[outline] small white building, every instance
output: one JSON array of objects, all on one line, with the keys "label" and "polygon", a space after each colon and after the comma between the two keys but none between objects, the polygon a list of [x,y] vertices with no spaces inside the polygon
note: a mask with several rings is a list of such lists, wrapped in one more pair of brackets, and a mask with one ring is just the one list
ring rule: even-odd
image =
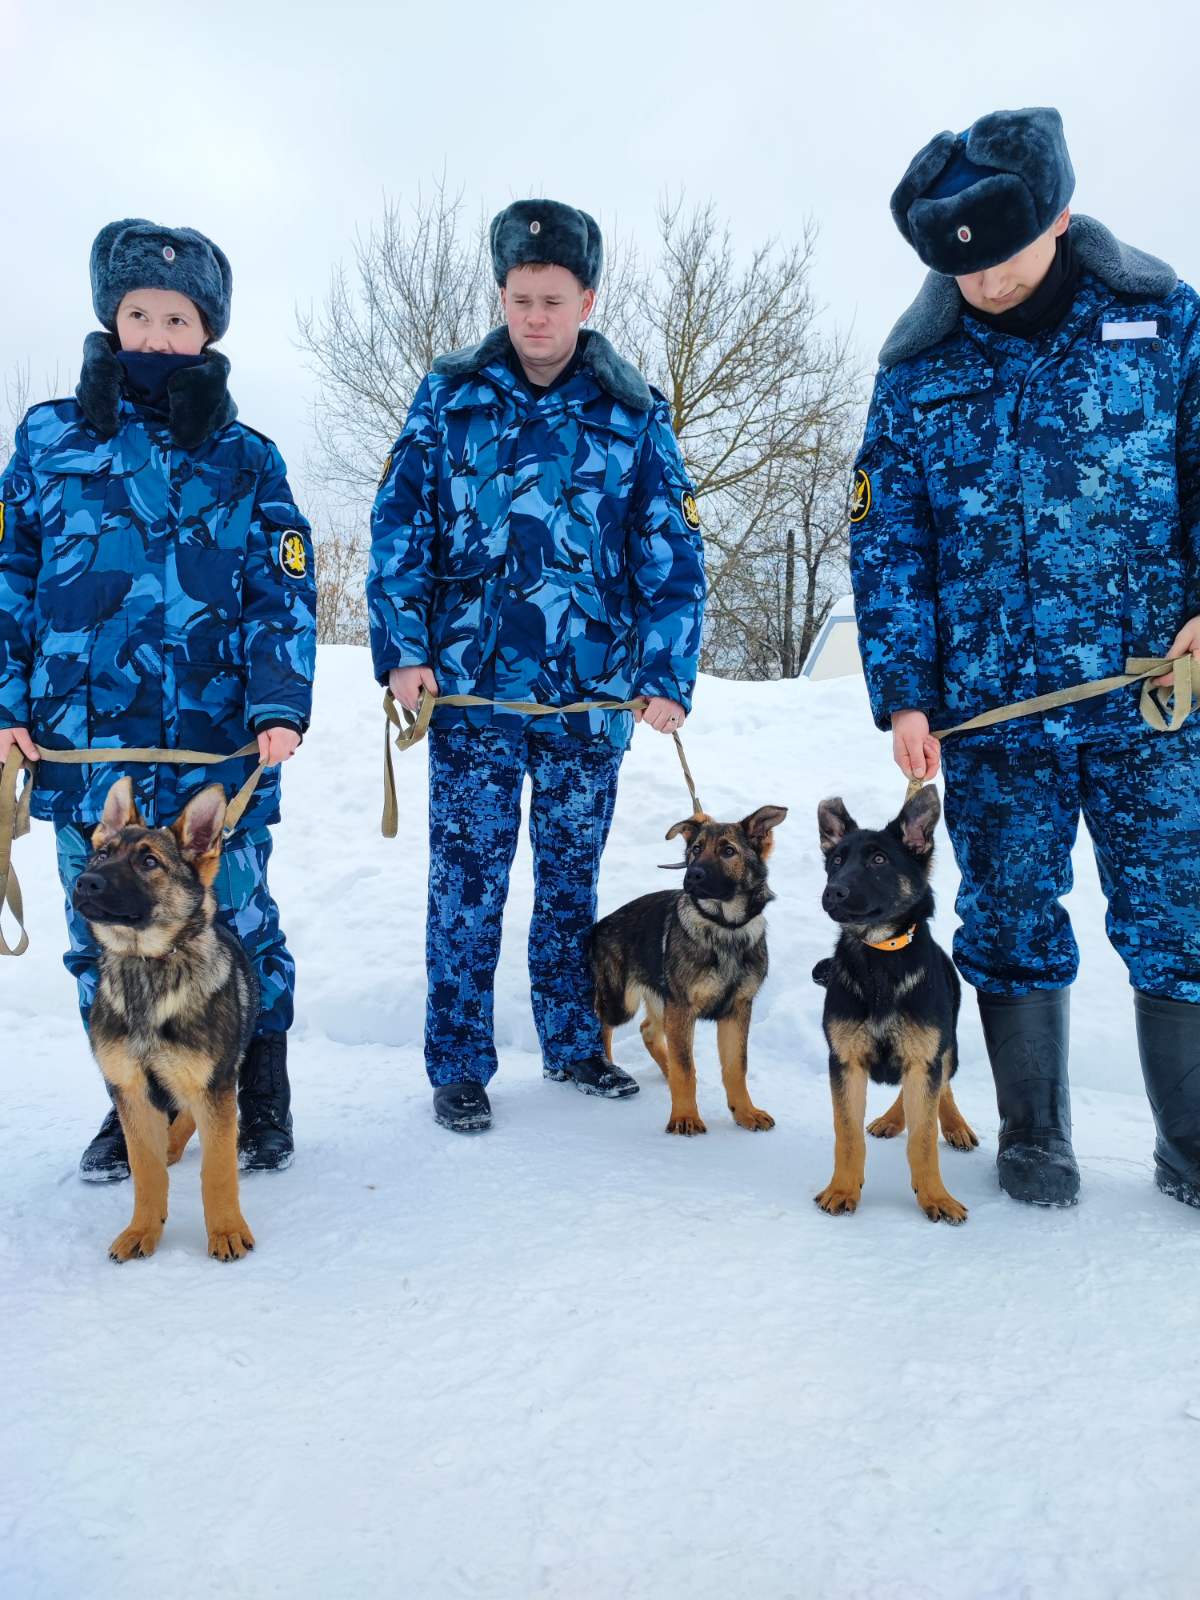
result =
[{"label": "small white building", "polygon": [[853,597],[846,596],[835,604],[813,645],[802,670],[803,675],[814,680],[833,679],[862,673]]}]

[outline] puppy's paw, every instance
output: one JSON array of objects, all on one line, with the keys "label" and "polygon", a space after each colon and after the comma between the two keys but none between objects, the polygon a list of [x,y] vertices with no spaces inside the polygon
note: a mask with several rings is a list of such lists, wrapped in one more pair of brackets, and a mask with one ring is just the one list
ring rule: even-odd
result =
[{"label": "puppy's paw", "polygon": [[851,1214],[856,1210],[861,1192],[848,1188],[839,1186],[833,1182],[813,1198],[815,1203],[822,1210],[831,1215]]},{"label": "puppy's paw", "polygon": [[967,1208],[951,1196],[947,1191],[917,1192],[917,1203],[930,1221],[945,1221],[955,1226],[967,1220],[968,1212]]},{"label": "puppy's paw", "polygon": [[208,1252],[211,1257],[223,1261],[227,1261],[242,1258],[254,1248],[255,1243],[253,1235],[244,1220],[239,1218],[232,1224],[222,1224],[208,1231]]},{"label": "puppy's paw", "polygon": [[867,1124],[867,1133],[875,1138],[886,1139],[894,1138],[903,1133],[905,1124],[902,1113],[898,1118],[888,1112]]},{"label": "puppy's paw", "polygon": [[115,1238],[109,1248],[109,1258],[119,1263],[138,1258],[147,1258],[153,1254],[162,1235],[162,1226],[152,1227],[130,1226]]},{"label": "puppy's paw", "polygon": [[666,1132],[689,1137],[707,1133],[707,1127],[698,1114],[686,1114],[677,1116],[673,1114],[666,1127]]},{"label": "puppy's paw", "polygon": [[775,1126],[774,1118],[766,1112],[753,1106],[742,1109],[730,1108],[734,1119],[738,1126],[751,1131],[767,1131]]},{"label": "puppy's paw", "polygon": [[946,1142],[954,1149],[965,1151],[977,1148],[979,1144],[979,1139],[967,1123],[965,1121],[943,1130]]}]

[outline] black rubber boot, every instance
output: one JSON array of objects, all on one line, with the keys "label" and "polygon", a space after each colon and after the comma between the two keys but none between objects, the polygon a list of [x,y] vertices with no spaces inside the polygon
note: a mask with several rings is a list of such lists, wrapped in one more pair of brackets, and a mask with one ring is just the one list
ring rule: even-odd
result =
[{"label": "black rubber boot", "polygon": [[1191,1206],[1200,1208],[1200,1005],[1157,998],[1135,990],[1135,1012],[1140,1058],[1147,1093],[1156,1123],[1155,1172],[1157,1185],[1163,1192]]},{"label": "black rubber boot", "polygon": [[239,1076],[238,1098],[239,1114],[238,1163],[242,1171],[278,1171],[289,1168],[295,1158],[290,1107],[290,1086],[287,1071],[287,1034],[273,1031],[251,1039]]},{"label": "black rubber boot", "polygon": [[81,1156],[78,1169],[81,1180],[92,1183],[111,1183],[128,1180],[130,1173],[126,1143],[115,1105],[109,1111],[96,1134]]},{"label": "black rubber boot", "polygon": [[435,1087],[433,1095],[434,1120],[441,1126],[455,1132],[470,1133],[484,1131],[491,1127],[492,1120],[490,1104],[484,1086],[476,1081],[461,1081]]},{"label": "black rubber boot", "polygon": [[586,1094],[610,1098],[623,1098],[637,1094],[640,1089],[639,1082],[601,1055],[569,1064],[563,1069],[544,1068],[544,1077],[553,1081],[571,1081],[577,1089]]},{"label": "black rubber boot", "polygon": [[1021,997],[1001,997],[977,993],[979,1012],[993,1074],[1001,1123],[998,1145],[997,1169],[1000,1186],[1010,1197],[1034,1205],[1067,1207],[1078,1203],[1080,1176],[1072,1149],[1068,1075],[1069,989],[1040,991]]}]

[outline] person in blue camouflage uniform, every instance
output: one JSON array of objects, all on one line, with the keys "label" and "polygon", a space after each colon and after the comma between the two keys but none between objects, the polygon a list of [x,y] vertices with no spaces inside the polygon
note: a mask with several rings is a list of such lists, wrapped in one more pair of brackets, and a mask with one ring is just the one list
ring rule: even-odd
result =
[{"label": "person in blue camouflage uniform", "polygon": [[[588,215],[550,200],[515,202],[491,223],[492,256],[507,321],[474,348],[441,358],[419,387],[402,433],[385,467],[374,512],[368,595],[375,672],[411,708],[420,690],[559,705],[585,700],[649,699],[643,720],[664,733],[682,726],[695,680],[705,593],[699,515],[665,401],[599,334],[579,327],[591,310],[603,260],[599,229]],[[530,775],[535,902],[529,942],[532,998],[546,1076],[610,1098],[636,1093],[637,1082],[604,1058],[583,939],[595,918],[597,874],[615,803],[618,769],[634,725],[630,714],[595,712],[537,719],[490,707],[439,709],[430,733],[430,847],[426,1059],[438,1122],[459,1132],[490,1124],[486,1086],[496,1069],[491,997],[509,874],[517,841],[523,778]]]},{"label": "person in blue camouflage uniform", "polygon": [[1071,887],[1071,850],[1083,812],[1108,903],[1107,932],[1131,975],[1144,1080],[1157,1122],[1156,1175],[1160,1188],[1200,1205],[1200,728],[1194,718],[1177,732],[1156,733],[1140,718],[1136,688],[948,741],[943,752],[930,734],[988,709],[1122,671],[1127,657],[1200,655],[1200,298],[1164,263],[1120,243],[1096,221],[1068,212],[1074,179],[1057,112],[1043,108],[985,116],[963,135],[939,134],[914,160],[891,201],[897,225],[931,270],[919,297],[886,341],[855,475],[851,551],[861,650],[874,714],[907,774],[931,778],[944,760],[947,824],[962,877],[955,961],[977,994],[1001,1115],[1000,1184],[1013,1197],[1039,1204],[1074,1204],[1080,1181],[1071,1145],[1067,1061],[1069,994],[1079,954],[1061,898]]},{"label": "person in blue camouflage uniform", "polygon": [[[22,420],[0,490],[0,757],[15,741],[35,763],[32,814],[55,825],[71,943],[65,963],[76,979],[85,1027],[96,987],[98,950],[70,898],[110,786],[126,773],[120,765],[36,764],[36,747],[162,746],[231,753],[257,738],[260,758],[270,763],[224,854],[216,886],[221,915],[244,941],[261,986],[261,1014],[241,1075],[239,1155],[244,1168],[273,1171],[289,1165],[294,1154],[285,1045],[293,1008],[294,966],[267,883],[271,824],[279,819],[279,764],[295,750],[308,723],[315,656],[315,598],[308,525],[296,507],[279,452],[271,441],[239,421],[227,384],[229,361],[210,346],[228,327],[231,275],[225,255],[202,234],[128,218],[102,229],[91,251],[93,300],[106,332],[88,336],[76,397],[34,406]],[[150,825],[167,825],[199,790],[215,781],[234,792],[257,765],[252,756],[208,766],[136,765],[128,769],[140,812]],[[97,1182],[129,1176],[124,1139],[112,1112],[81,1160],[81,1175]]]}]

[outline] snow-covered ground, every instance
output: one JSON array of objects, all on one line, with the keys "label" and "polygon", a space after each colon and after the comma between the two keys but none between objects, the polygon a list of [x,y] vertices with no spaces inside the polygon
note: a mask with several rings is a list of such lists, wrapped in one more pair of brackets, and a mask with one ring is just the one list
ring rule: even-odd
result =
[{"label": "snow-covered ground", "polygon": [[[855,1217],[831,1219],[811,1204],[832,1169],[832,1131],[812,964],[833,942],[818,905],[817,799],[840,791],[859,820],[878,823],[897,810],[904,788],[867,716],[862,683],[702,684],[685,742],[703,799],[714,815],[734,818],[767,801],[790,806],[773,861],[772,970],[750,1041],[754,1098],[778,1119],[773,1133],[745,1134],[724,1113],[711,1028],[698,1041],[705,1139],[667,1138],[665,1086],[631,1027],[616,1050],[644,1087],[632,1102],[599,1102],[541,1078],[522,965],[530,891],[527,850],[518,857],[499,982],[494,1131],[469,1141],[434,1127],[421,1059],[425,752],[400,757],[402,840],[379,838],[380,700],[362,651],[322,651],[315,728],[291,769],[272,878],[301,971],[292,1057],[299,1156],[290,1173],[244,1181],[243,1205],[260,1245],[245,1263],[221,1266],[205,1257],[195,1148],[173,1172],[171,1221],[153,1260],[114,1267],[104,1248],[128,1218],[130,1188],[81,1185],[74,1162],[106,1105],[59,958],[63,934],[48,828],[17,845],[34,949],[0,968],[2,1401],[0,1405],[0,1596],[395,1597],[422,1600],[1194,1600],[1200,1593],[1195,1487],[1200,1476],[1200,1218],[1155,1191],[1125,973],[1105,943],[1097,878],[1084,840],[1071,904],[1085,959],[1075,995],[1073,1074],[1083,1202],[1067,1214],[1015,1207],[994,1184],[995,1113],[973,1002],[966,1003],[957,1099],[983,1140],[975,1154],[942,1153],[948,1187],[971,1208],[967,1227],[930,1226],[911,1199],[902,1144],[870,1143],[865,1199]],[[643,730],[628,757],[602,884],[602,910],[663,883],[664,831],[689,810],[670,743]],[[956,872],[941,850],[939,936],[950,941]]]}]

